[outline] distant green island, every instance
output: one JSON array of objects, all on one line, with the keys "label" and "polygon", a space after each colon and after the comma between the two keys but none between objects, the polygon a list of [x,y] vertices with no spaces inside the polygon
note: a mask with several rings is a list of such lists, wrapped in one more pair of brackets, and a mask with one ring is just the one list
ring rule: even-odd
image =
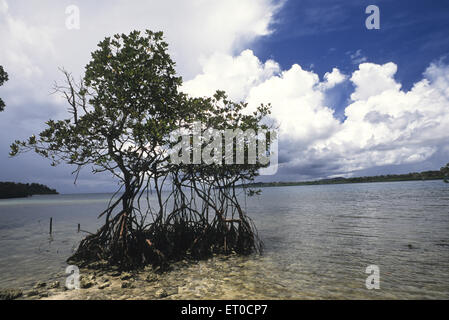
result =
[{"label": "distant green island", "polygon": [[0,199],[16,198],[20,198],[27,197],[34,195],[54,194],[58,194],[57,191],[46,186],[41,184],[33,183],[29,184],[9,182],[0,182]]},{"label": "distant green island", "polygon": [[445,176],[442,171],[425,171],[423,172],[419,172],[404,174],[394,174],[374,176],[356,177],[346,178],[342,177],[338,177],[327,179],[316,180],[312,181],[290,182],[259,182],[246,184],[242,184],[241,187],[248,187],[252,188],[257,187],[270,187],[293,186],[318,185],[338,184],[361,183],[388,182],[410,181],[423,180],[444,180]]}]

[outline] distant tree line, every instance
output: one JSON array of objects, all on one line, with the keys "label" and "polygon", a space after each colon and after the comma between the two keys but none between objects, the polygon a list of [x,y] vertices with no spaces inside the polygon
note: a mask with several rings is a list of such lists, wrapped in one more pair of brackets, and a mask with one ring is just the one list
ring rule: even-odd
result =
[{"label": "distant tree line", "polygon": [[417,172],[405,174],[392,174],[375,176],[355,177],[349,178],[339,177],[328,179],[324,179],[312,181],[292,182],[277,182],[259,183],[243,184],[242,187],[263,187],[286,186],[316,185],[338,184],[357,183],[384,182],[406,181],[423,180],[439,180],[443,179],[448,182],[449,172],[449,164],[438,171],[431,171]]},{"label": "distant tree line", "polygon": [[52,194],[59,194],[56,190],[50,188],[44,185],[35,183],[28,184],[9,182],[0,182],[0,199],[15,198],[28,197],[33,195]]}]

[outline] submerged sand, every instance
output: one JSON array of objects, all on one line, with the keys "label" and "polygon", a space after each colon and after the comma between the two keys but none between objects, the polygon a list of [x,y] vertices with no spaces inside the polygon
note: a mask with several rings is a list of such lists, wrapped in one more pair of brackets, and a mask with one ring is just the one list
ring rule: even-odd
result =
[{"label": "submerged sand", "polygon": [[232,256],[217,256],[205,261],[181,261],[174,264],[170,271],[161,273],[150,267],[134,272],[121,272],[117,270],[87,269],[80,269],[80,289],[67,290],[62,282],[58,287],[55,283],[44,284],[40,283],[34,289],[24,293],[22,299],[63,300],[127,300],[192,299],[196,300],[207,299],[279,299],[280,290],[286,294],[283,298],[306,298],[298,296],[298,292],[289,292],[285,284],[271,284],[255,281],[260,270],[255,263],[255,258]]}]

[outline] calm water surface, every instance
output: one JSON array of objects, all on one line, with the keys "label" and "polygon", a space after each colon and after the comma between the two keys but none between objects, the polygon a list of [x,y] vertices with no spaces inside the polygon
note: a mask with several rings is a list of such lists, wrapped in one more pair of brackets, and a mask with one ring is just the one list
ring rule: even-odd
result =
[{"label": "calm water surface", "polygon": [[[214,286],[205,294],[212,298],[229,297],[248,298],[311,299],[331,298],[344,299],[361,299],[380,298],[391,299],[438,298],[449,299],[449,185],[439,181],[405,182],[264,188],[261,196],[246,199],[246,210],[255,222],[266,248],[263,257],[231,258],[217,265],[214,261],[204,262],[201,278],[194,274],[186,276],[193,281],[212,281],[216,279],[227,279],[225,290]],[[93,232],[102,224],[96,217],[106,207],[111,195],[107,194],[36,196],[26,199],[0,200],[0,287],[29,287],[41,280],[62,279],[66,265],[65,260],[76,248],[84,233],[77,233],[77,224],[81,223],[81,229]],[[366,267],[373,264],[380,267],[380,290],[367,290],[365,286]],[[53,217],[53,237],[48,236],[49,218]]]}]

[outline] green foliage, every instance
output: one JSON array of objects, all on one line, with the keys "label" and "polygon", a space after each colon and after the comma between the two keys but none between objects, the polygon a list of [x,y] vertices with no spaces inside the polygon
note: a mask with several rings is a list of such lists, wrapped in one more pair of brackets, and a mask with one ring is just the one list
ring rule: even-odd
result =
[{"label": "green foliage", "polygon": [[[8,81],[8,75],[4,70],[4,69],[0,64],[0,85],[1,87],[4,83],[4,82]],[[5,105],[4,101],[0,98],[0,112],[4,110]]]},{"label": "green foliage", "polygon": [[[194,122],[200,121],[202,125],[201,132],[202,136],[210,129],[214,129],[223,132],[227,130],[240,130],[248,132],[251,131],[256,133],[265,130],[272,129],[268,125],[262,124],[262,120],[270,113],[271,105],[261,105],[251,114],[244,112],[248,105],[242,102],[238,103],[230,101],[224,91],[217,91],[212,98],[194,98],[189,101],[189,105],[192,109],[196,110],[194,115],[187,121],[182,122],[181,127],[192,132]],[[262,166],[258,160],[255,165],[248,163],[248,145],[243,141],[235,139],[232,141],[227,141],[223,138],[222,143],[221,158],[218,164],[212,164],[205,166],[204,163],[198,164],[180,165],[176,167],[192,175],[200,175],[209,179],[218,180],[218,176],[231,177],[235,180],[252,180],[258,175],[258,171]],[[236,154],[238,145],[244,148],[244,164],[236,164]],[[233,150],[233,159],[232,164],[226,164],[226,148]],[[203,141],[201,147],[202,151],[210,141]],[[268,136],[268,148],[271,140],[275,138]]]},{"label": "green foliage", "polygon": [[[51,159],[53,166],[63,162],[81,167],[92,165],[94,172],[109,171],[116,177],[129,185],[132,175],[149,169],[157,157],[161,156],[155,148],[165,143],[164,138],[175,126],[175,122],[189,113],[189,109],[184,107],[187,99],[177,91],[182,79],[175,75],[174,63],[166,52],[167,44],[163,41],[161,32],[155,33],[148,31],[143,35],[135,31],[128,35],[116,35],[112,38],[107,38],[98,44],[99,49],[92,53],[92,61],[86,66],[85,77],[81,83],[75,84],[70,74],[64,71],[69,89],[63,92],[69,102],[72,118],[56,121],[51,119],[47,123],[47,129],[40,133],[38,137],[33,136],[27,141],[16,141],[11,147],[11,157],[23,151],[33,150],[43,156]],[[57,91],[64,87],[56,87]]]}]

